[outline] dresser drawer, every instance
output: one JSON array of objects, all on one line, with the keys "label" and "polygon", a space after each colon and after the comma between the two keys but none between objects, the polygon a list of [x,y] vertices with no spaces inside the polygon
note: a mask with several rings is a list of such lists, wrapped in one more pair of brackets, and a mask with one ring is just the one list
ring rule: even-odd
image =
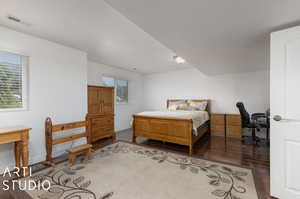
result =
[{"label": "dresser drawer", "polygon": [[92,140],[93,142],[103,138],[108,137],[114,136],[115,132],[114,131],[114,116],[112,115],[100,115],[93,116],[95,115],[90,115],[89,117],[91,136],[92,136]]},{"label": "dresser drawer", "polygon": [[241,126],[228,125],[226,129],[226,136],[232,138],[236,138],[240,139],[242,136],[242,130]]},{"label": "dresser drawer", "polygon": [[114,124],[114,120],[113,117],[100,117],[96,118],[93,118],[92,121],[92,127],[97,127],[95,128],[107,125],[112,125]]},{"label": "dresser drawer", "polygon": [[241,119],[240,115],[234,114],[227,114],[226,117],[226,123],[227,127],[229,125],[237,126],[241,126]]},{"label": "dresser drawer", "polygon": [[98,124],[94,126],[92,126],[91,130],[92,128],[92,132],[99,129],[102,129],[103,131],[112,130],[114,129],[114,124]]},{"label": "dresser drawer", "polygon": [[214,125],[225,125],[225,115],[223,114],[212,114],[211,117],[211,124]]},{"label": "dresser drawer", "polygon": [[214,136],[220,136],[225,137],[225,126],[223,125],[212,125],[211,128],[211,135]]}]

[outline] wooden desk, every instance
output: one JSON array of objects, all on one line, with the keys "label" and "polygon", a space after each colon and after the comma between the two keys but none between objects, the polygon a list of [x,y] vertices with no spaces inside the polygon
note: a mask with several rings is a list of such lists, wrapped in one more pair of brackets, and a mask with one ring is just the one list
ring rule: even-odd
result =
[{"label": "wooden desk", "polygon": [[[21,167],[28,167],[29,155],[28,145],[29,135],[29,131],[32,129],[22,126],[17,126],[13,127],[0,127],[0,144],[13,143],[15,143],[15,155],[16,167],[20,168]],[[25,173],[22,175],[27,176],[28,174],[28,169],[24,169]]]}]

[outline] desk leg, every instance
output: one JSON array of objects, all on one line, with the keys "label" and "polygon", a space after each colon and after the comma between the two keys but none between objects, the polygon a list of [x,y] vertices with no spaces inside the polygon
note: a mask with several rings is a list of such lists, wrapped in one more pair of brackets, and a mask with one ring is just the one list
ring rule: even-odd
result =
[{"label": "desk leg", "polygon": [[20,142],[15,142],[15,151],[14,149],[15,153],[15,159],[16,167],[19,168],[21,167],[21,155],[20,146]]},{"label": "desk leg", "polygon": [[23,167],[27,168],[23,171],[25,171],[23,175],[26,176],[28,176],[29,172],[28,164],[29,160],[28,142],[28,137],[29,139],[28,132],[25,133],[23,133],[22,140],[22,167]]}]

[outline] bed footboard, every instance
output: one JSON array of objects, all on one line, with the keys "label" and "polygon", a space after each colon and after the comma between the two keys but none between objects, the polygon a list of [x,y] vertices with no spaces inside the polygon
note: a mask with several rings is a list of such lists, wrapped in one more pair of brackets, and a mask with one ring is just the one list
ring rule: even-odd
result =
[{"label": "bed footboard", "polygon": [[135,143],[138,136],[156,140],[174,143],[189,146],[190,155],[192,154],[193,144],[195,142],[195,138],[193,138],[192,133],[193,127],[191,119],[168,118],[164,118],[144,116],[134,115],[133,126],[133,136],[132,141]]}]

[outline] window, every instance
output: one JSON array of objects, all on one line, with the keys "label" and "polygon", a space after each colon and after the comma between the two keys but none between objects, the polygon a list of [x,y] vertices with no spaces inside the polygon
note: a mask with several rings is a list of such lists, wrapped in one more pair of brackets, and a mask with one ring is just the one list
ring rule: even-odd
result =
[{"label": "window", "polygon": [[0,111],[26,109],[27,104],[26,99],[27,95],[26,90],[26,81],[27,81],[26,77],[27,73],[26,74],[27,57],[6,52],[0,51]]},{"label": "window", "polygon": [[103,76],[102,79],[104,85],[107,86],[115,87],[116,89],[116,102],[119,103],[128,103],[128,81],[126,80],[116,79],[112,77],[107,76]]},{"label": "window", "polygon": [[116,80],[116,99],[118,103],[128,103],[128,81],[126,80]]},{"label": "window", "polygon": [[105,86],[114,87],[115,87],[115,85],[114,78],[112,77],[104,76],[103,75],[102,80]]}]

